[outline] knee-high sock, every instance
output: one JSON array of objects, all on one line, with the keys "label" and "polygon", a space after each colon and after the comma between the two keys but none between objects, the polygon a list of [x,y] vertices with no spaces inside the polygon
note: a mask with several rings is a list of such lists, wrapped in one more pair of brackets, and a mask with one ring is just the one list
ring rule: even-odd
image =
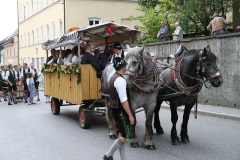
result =
[{"label": "knee-high sock", "polygon": [[124,143],[121,142],[120,138],[119,138],[117,139],[116,139],[109,150],[106,154],[107,157],[112,156],[113,156],[113,155],[117,149],[118,150]]},{"label": "knee-high sock", "polygon": [[14,102],[16,102],[16,95],[14,95],[13,98],[14,98]]},{"label": "knee-high sock", "polygon": [[28,97],[28,104],[31,104],[31,99],[32,98]]},{"label": "knee-high sock", "polygon": [[125,144],[123,144],[119,149],[121,160],[127,160],[125,153]]},{"label": "knee-high sock", "polygon": [[25,93],[25,101],[29,100],[28,99],[28,93]]},{"label": "knee-high sock", "polygon": [[4,92],[4,99],[6,99],[6,92]]},{"label": "knee-high sock", "polygon": [[37,98],[39,99],[39,91],[36,91]]},{"label": "knee-high sock", "polygon": [[31,97],[31,103],[33,103],[33,97]]},{"label": "knee-high sock", "polygon": [[8,95],[8,101],[10,104],[11,100],[11,95],[12,94]]}]

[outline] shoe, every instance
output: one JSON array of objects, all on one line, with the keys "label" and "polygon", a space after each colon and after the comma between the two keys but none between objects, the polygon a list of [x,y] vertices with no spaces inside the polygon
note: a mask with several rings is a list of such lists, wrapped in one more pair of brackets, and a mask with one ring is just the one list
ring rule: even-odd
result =
[{"label": "shoe", "polygon": [[48,103],[51,103],[51,101],[48,101]]},{"label": "shoe", "polygon": [[28,103],[28,101],[23,102],[26,103]]},{"label": "shoe", "polygon": [[14,102],[14,104],[17,104],[17,102]]},{"label": "shoe", "polygon": [[12,103],[8,103],[8,105],[14,105]]},{"label": "shoe", "polygon": [[4,101],[7,101],[7,99],[4,99]]},{"label": "shoe", "polygon": [[39,97],[37,100],[38,101],[40,101]]},{"label": "shoe", "polygon": [[31,105],[31,103],[28,103],[28,105]]},{"label": "shoe", "polygon": [[33,104],[37,104],[35,103],[30,103]]},{"label": "shoe", "polygon": [[108,157],[105,155],[104,154],[103,160],[113,160],[113,157],[112,156]]}]

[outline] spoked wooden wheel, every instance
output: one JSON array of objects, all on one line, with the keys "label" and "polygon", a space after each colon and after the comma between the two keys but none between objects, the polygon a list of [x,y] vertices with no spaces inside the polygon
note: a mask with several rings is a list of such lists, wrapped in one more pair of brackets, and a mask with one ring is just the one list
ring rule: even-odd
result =
[{"label": "spoked wooden wheel", "polygon": [[59,100],[57,99],[52,97],[51,100],[51,110],[53,115],[59,115],[60,111],[60,107]]},{"label": "spoked wooden wheel", "polygon": [[81,106],[79,107],[78,116],[78,120],[80,124],[80,127],[84,129],[86,129],[90,128],[91,122],[91,111],[84,111],[84,110],[83,106]]}]

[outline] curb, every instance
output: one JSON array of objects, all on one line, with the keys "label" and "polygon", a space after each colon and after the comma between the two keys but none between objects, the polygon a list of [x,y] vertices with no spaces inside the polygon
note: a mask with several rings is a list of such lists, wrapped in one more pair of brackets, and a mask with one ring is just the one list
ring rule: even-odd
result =
[{"label": "curb", "polygon": [[[221,113],[211,112],[200,110],[198,110],[198,114],[206,116],[219,118],[231,120],[238,121],[240,121],[240,116],[234,115],[230,115]],[[170,106],[163,104],[162,103],[161,108],[170,110]],[[178,106],[177,111],[179,111],[184,112],[184,108],[179,108]],[[194,114],[194,109],[193,110],[192,108],[191,113]]]}]

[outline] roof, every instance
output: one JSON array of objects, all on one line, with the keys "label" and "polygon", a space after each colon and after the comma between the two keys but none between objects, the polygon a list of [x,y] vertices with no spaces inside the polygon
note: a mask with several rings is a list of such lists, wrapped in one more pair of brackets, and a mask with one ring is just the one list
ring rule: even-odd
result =
[{"label": "roof", "polygon": [[5,39],[5,43],[4,41],[2,45],[6,45],[10,43],[13,43],[14,38],[13,40],[13,38],[18,35],[18,29],[16,29],[11,35],[10,37],[9,35],[9,37]]},{"label": "roof", "polygon": [[[139,41],[142,37],[141,31],[136,29],[131,28],[127,26],[111,22],[107,22],[87,27],[76,30],[62,35],[42,42],[42,49],[46,50],[55,48],[62,47],[69,45],[77,45],[79,41],[82,42],[88,42],[92,45],[95,46],[100,45],[104,45],[106,40],[109,45],[109,43],[113,43],[119,41],[123,42],[124,41],[128,41],[128,43],[130,39],[134,42]],[[112,37],[110,34],[110,30],[112,30]]]}]

